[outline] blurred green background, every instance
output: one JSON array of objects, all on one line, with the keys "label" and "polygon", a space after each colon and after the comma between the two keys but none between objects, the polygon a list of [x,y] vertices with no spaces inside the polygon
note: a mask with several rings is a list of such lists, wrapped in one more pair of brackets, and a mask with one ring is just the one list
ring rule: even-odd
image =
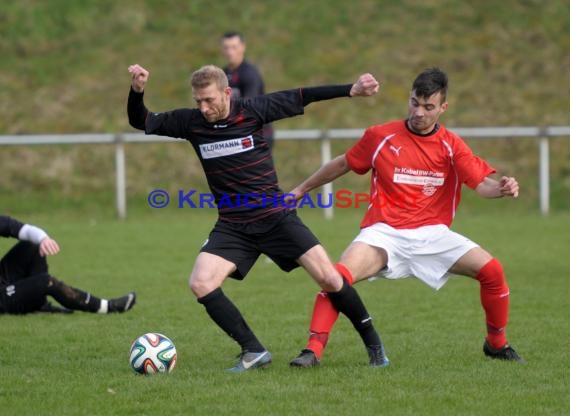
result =
[{"label": "blurred green background", "polygon": [[[305,116],[276,123],[276,128],[359,128],[405,116],[408,90],[417,72],[428,66],[441,66],[450,74],[450,108],[442,120],[448,126],[537,126],[570,124],[568,113],[570,58],[570,5],[568,1],[511,0],[470,2],[446,0],[324,1],[192,1],[150,0],[128,1],[93,0],[7,0],[0,9],[0,134],[43,133],[114,133],[132,131],[126,117],[126,99],[129,87],[128,64],[140,63],[152,71],[146,97],[148,108],[162,111],[191,104],[188,81],[190,71],[206,63],[224,64],[219,51],[219,34],[232,29],[244,31],[248,42],[248,58],[260,67],[269,91],[310,84],[351,82],[362,72],[372,72],[382,81],[382,93],[370,99],[344,100],[310,105]],[[27,213],[53,208],[97,215],[113,215],[114,185],[114,147],[103,145],[61,145],[53,146],[0,146],[2,204],[4,212]],[[150,190],[207,189],[197,159],[188,143],[127,145],[129,215],[150,210],[145,199]],[[537,211],[537,141],[532,139],[468,140],[469,144],[501,172],[519,177],[523,191],[517,203],[483,204],[468,195],[463,209],[496,209]],[[278,142],[274,153],[283,188],[289,189],[315,169],[320,161],[318,142]],[[552,139],[552,210],[570,210],[570,139]],[[337,185],[367,191],[368,180],[353,175]],[[342,141],[334,143],[334,153],[343,152],[352,142]]]}]

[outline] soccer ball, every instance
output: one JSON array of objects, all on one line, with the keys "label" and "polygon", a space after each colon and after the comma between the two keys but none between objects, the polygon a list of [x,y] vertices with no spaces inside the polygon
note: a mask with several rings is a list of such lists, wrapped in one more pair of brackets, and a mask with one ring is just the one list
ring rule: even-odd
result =
[{"label": "soccer ball", "polygon": [[177,361],[177,354],[176,349],[172,341],[167,337],[159,333],[146,333],[134,341],[130,349],[130,365],[135,372],[146,375],[158,373],[168,373],[172,371]]}]

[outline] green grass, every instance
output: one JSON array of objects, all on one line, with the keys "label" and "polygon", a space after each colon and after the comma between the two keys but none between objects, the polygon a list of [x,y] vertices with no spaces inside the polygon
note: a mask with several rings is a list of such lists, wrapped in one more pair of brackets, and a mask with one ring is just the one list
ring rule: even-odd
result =
[{"label": "green grass", "polygon": [[[140,302],[132,312],[118,316],[0,316],[0,411],[1,415],[260,414],[473,414],[558,415],[568,413],[567,268],[564,260],[570,241],[568,144],[566,138],[553,140],[551,167],[554,216],[537,217],[535,140],[469,141],[474,150],[504,173],[518,176],[522,185],[520,201],[480,201],[467,193],[455,228],[481,243],[504,262],[512,293],[510,339],[529,362],[524,366],[486,361],[480,351],[485,330],[475,282],[455,278],[438,294],[416,281],[362,283],[358,287],[383,334],[393,364],[385,370],[372,371],[365,366],[365,354],[348,322],[341,320],[333,334],[323,367],[314,372],[291,371],[286,365],[304,344],[315,286],[301,270],[287,275],[261,260],[244,283],[229,281],[225,287],[274,356],[273,368],[236,377],[224,373],[238,349],[210,321],[186,288],[186,277],[215,217],[214,212],[149,209],[145,197],[152,189],[206,189],[199,166],[188,145],[127,145],[128,221],[113,221],[113,154],[111,146],[4,147],[0,151],[2,211],[44,226],[60,241],[63,252],[49,261],[54,275],[107,298],[136,288]],[[217,43],[220,32],[238,27],[249,39],[249,56],[262,69],[269,90],[309,84],[347,82],[368,70],[383,80],[382,94],[367,100],[344,100],[308,107],[307,116],[277,123],[276,128],[331,128],[362,127],[404,115],[409,85],[414,75],[426,66],[439,65],[451,76],[450,109],[442,121],[451,126],[568,124],[566,83],[570,43],[569,11],[565,1],[512,0],[471,2],[394,0],[228,1],[128,0],[119,2],[107,0],[26,0],[4,2],[0,11],[0,90],[0,134],[129,131],[125,110],[129,63],[140,62],[152,71],[147,100],[152,109],[161,110],[188,105],[187,76],[192,69],[209,62],[221,64]],[[133,339],[147,331],[162,331],[173,339],[180,353],[176,371],[168,377],[135,377],[127,366],[127,351]],[[278,142],[275,159],[283,188],[289,189],[314,170],[320,161],[317,143]],[[319,212],[302,212],[335,259],[354,236],[361,212],[338,212],[334,223],[324,222]],[[334,186],[366,192],[369,180],[349,175]],[[334,154],[342,152],[351,142],[334,143]],[[14,242],[0,240],[0,254]]]},{"label": "green grass", "polygon": [[455,0],[427,1],[322,0],[306,1],[251,0],[241,3],[201,0],[182,2],[175,0],[112,1],[108,0],[28,0],[7,2],[1,10],[0,45],[4,53],[0,65],[0,82],[5,98],[1,103],[0,131],[14,133],[23,132],[124,131],[127,127],[124,106],[129,79],[126,69],[130,63],[140,62],[152,71],[148,100],[157,110],[188,104],[187,78],[190,71],[206,63],[222,64],[218,42],[222,32],[236,28],[244,31],[248,39],[250,58],[259,65],[265,76],[268,89],[288,88],[305,83],[348,82],[363,71],[371,71],[385,82],[384,94],[355,106],[347,103],[309,111],[315,116],[292,123],[297,127],[359,127],[381,119],[403,116],[411,78],[427,65],[440,65],[451,73],[451,111],[446,117],[447,123],[458,125],[527,124],[535,125],[567,123],[564,68],[569,65],[570,29],[569,12],[565,1],[516,0],[465,2]]},{"label": "green grass", "polygon": [[[343,317],[334,330],[322,367],[312,371],[294,371],[286,365],[304,344],[315,286],[301,269],[287,275],[261,259],[244,282],[227,281],[225,291],[239,306],[263,343],[275,354],[271,369],[236,376],[224,373],[239,350],[210,320],[186,288],[186,279],[201,244],[215,219],[213,211],[145,210],[134,214],[124,223],[108,220],[109,216],[38,213],[21,219],[44,225],[62,246],[61,254],[50,259],[50,271],[67,282],[108,298],[136,288],[140,299],[133,311],[123,315],[105,316],[77,313],[72,316],[0,316],[3,337],[0,343],[0,407],[3,415],[110,415],[195,414],[276,415],[299,414],[560,415],[568,412],[568,316],[566,251],[570,243],[570,216],[561,214],[546,218],[505,212],[492,215],[461,211],[455,229],[473,238],[503,261],[512,293],[509,338],[529,362],[525,365],[488,361],[480,351],[485,329],[475,281],[454,278],[438,293],[415,280],[363,282],[357,286],[381,330],[392,362],[388,369],[372,370],[365,365],[366,357],[358,337]],[[180,355],[176,369],[170,376],[136,377],[128,367],[127,351],[134,338],[147,331],[161,331],[173,339]],[[319,211],[304,210],[301,214],[336,259],[356,232],[361,213],[349,210],[339,211],[333,223],[324,221]],[[0,241],[0,252],[7,250],[12,241]]]}]

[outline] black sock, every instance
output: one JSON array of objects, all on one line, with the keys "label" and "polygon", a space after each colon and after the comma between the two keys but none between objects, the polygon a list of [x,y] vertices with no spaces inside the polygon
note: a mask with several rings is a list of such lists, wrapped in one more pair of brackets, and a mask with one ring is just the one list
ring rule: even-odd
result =
[{"label": "black sock", "polygon": [[328,292],[329,298],[336,309],[347,316],[361,337],[366,346],[381,345],[380,338],[372,323],[372,319],[368,313],[360,297],[354,288],[343,279],[343,286],[339,292]]},{"label": "black sock", "polygon": [[196,300],[205,307],[207,312],[213,321],[232,338],[240,345],[243,351],[258,352],[266,351],[265,350],[245,321],[242,315],[235,305],[226,297],[221,288],[218,288],[207,295]]},{"label": "black sock", "polygon": [[55,278],[50,276],[50,281],[48,285],[47,292],[50,295],[63,306],[69,309],[95,313],[98,312],[101,305],[101,299],[79,289],[74,288]]}]

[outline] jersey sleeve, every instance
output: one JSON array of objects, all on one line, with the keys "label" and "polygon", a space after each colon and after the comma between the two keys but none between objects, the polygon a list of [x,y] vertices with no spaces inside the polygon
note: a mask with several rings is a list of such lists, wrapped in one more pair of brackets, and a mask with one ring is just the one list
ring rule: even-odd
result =
[{"label": "jersey sleeve", "polygon": [[474,189],[489,175],[497,171],[484,160],[477,156],[472,151],[461,139],[457,138],[456,140],[453,160],[455,168],[458,174],[460,182],[465,184],[472,189]]},{"label": "jersey sleeve", "polygon": [[8,216],[0,216],[0,236],[7,237],[18,238],[19,233],[22,228],[24,224],[17,220]]},{"label": "jersey sleeve", "polygon": [[178,109],[176,110],[160,113],[155,113],[149,112],[146,119],[145,128],[145,133],[176,138],[188,138],[191,130],[191,122],[193,118],[193,109]]},{"label": "jersey sleeve", "polygon": [[243,107],[251,110],[259,121],[263,124],[282,119],[304,114],[304,108],[300,89],[280,91],[243,100]]},{"label": "jersey sleeve", "polygon": [[372,128],[368,128],[365,132],[361,139],[358,140],[345,154],[349,168],[356,173],[361,175],[367,173],[373,166],[372,161],[376,134],[374,132]]}]

